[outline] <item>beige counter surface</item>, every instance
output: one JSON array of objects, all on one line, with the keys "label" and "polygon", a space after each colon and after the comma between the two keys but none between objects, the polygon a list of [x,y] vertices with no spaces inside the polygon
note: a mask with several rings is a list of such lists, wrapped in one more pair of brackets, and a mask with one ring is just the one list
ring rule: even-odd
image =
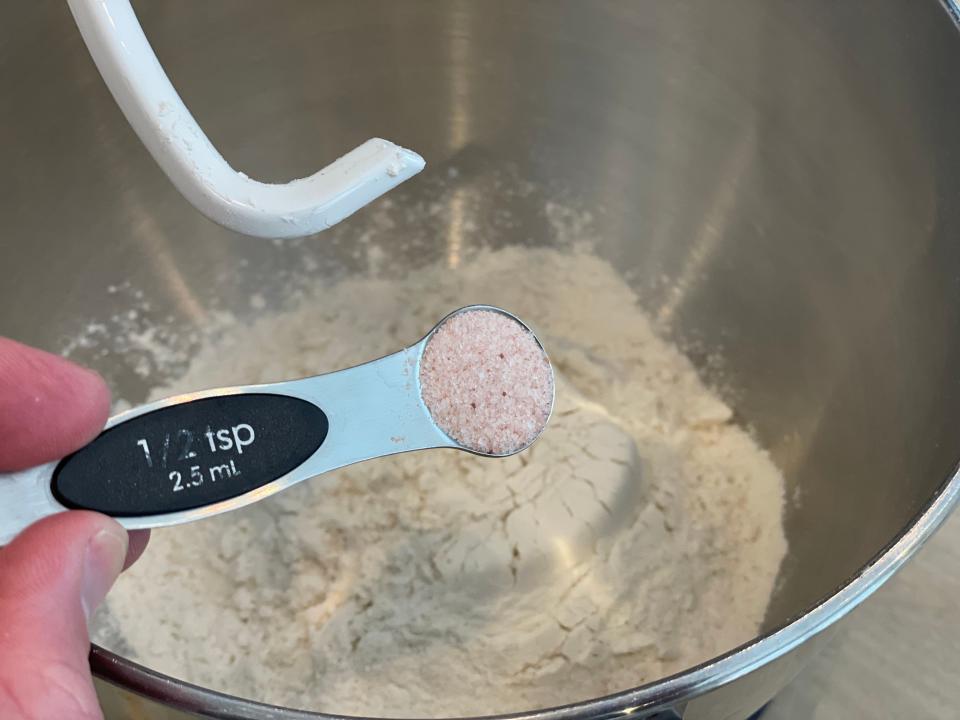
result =
[{"label": "beige counter surface", "polygon": [[857,611],[822,655],[770,705],[762,720],[944,720],[960,719],[960,513],[955,513],[910,563]]}]

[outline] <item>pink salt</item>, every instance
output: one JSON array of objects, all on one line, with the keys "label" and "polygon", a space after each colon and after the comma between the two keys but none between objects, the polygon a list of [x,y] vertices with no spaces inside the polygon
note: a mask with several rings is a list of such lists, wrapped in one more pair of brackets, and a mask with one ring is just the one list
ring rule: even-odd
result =
[{"label": "pink salt", "polygon": [[435,422],[449,436],[463,446],[480,452],[497,455],[508,454],[527,447],[543,431],[552,407],[554,388],[553,372],[548,358],[530,331],[509,316],[490,310],[470,310],[456,314],[442,324],[432,335],[424,351],[419,370],[422,397]]}]

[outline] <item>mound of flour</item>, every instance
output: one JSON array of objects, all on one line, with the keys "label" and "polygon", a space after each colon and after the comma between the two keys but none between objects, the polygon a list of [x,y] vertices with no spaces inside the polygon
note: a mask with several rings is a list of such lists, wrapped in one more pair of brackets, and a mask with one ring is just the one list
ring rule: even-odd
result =
[{"label": "mound of flour", "polygon": [[702,384],[687,358],[657,335],[628,287],[608,264],[584,252],[513,248],[480,253],[462,274],[437,265],[398,279],[358,277],[323,287],[293,310],[226,327],[205,346],[178,382],[155,391],[155,397],[217,385],[271,381],[335,370],[393,351],[419,338],[447,311],[473,302],[503,306],[533,324],[557,369],[557,405],[551,425],[532,450],[505,460],[486,460],[453,451],[424,452],[364,463],[305,483],[248,509],[155,534],[146,557],[122,577],[97,620],[95,639],[165,673],[226,692],[277,704],[345,714],[403,716],[478,715],[566,703],[635,686],[698,663],[753,637],[761,621],[786,547],[782,529],[783,479],[764,451],[731,418],[731,410]]}]

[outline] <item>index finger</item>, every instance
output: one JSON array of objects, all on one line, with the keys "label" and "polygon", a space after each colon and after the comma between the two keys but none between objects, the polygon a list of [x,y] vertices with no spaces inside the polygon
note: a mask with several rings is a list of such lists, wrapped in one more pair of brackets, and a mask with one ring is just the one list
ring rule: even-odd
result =
[{"label": "index finger", "polygon": [[0,472],[14,471],[61,458],[92,440],[103,428],[109,414],[110,393],[103,379],[97,374],[58,356],[0,337]]}]

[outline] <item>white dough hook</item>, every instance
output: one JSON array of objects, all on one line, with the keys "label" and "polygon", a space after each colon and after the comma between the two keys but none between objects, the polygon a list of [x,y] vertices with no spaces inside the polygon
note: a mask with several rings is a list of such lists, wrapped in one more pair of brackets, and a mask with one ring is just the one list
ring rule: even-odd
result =
[{"label": "white dough hook", "polygon": [[381,139],[370,139],[313,175],[283,184],[269,184],[256,181],[233,169],[210,142],[174,89],[144,34],[128,0],[67,0],[77,25],[104,80],[133,129],[181,194],[208,218],[228,228],[247,235],[269,238],[289,238],[309,235],[327,229],[422,170],[425,162],[418,154]]}]

